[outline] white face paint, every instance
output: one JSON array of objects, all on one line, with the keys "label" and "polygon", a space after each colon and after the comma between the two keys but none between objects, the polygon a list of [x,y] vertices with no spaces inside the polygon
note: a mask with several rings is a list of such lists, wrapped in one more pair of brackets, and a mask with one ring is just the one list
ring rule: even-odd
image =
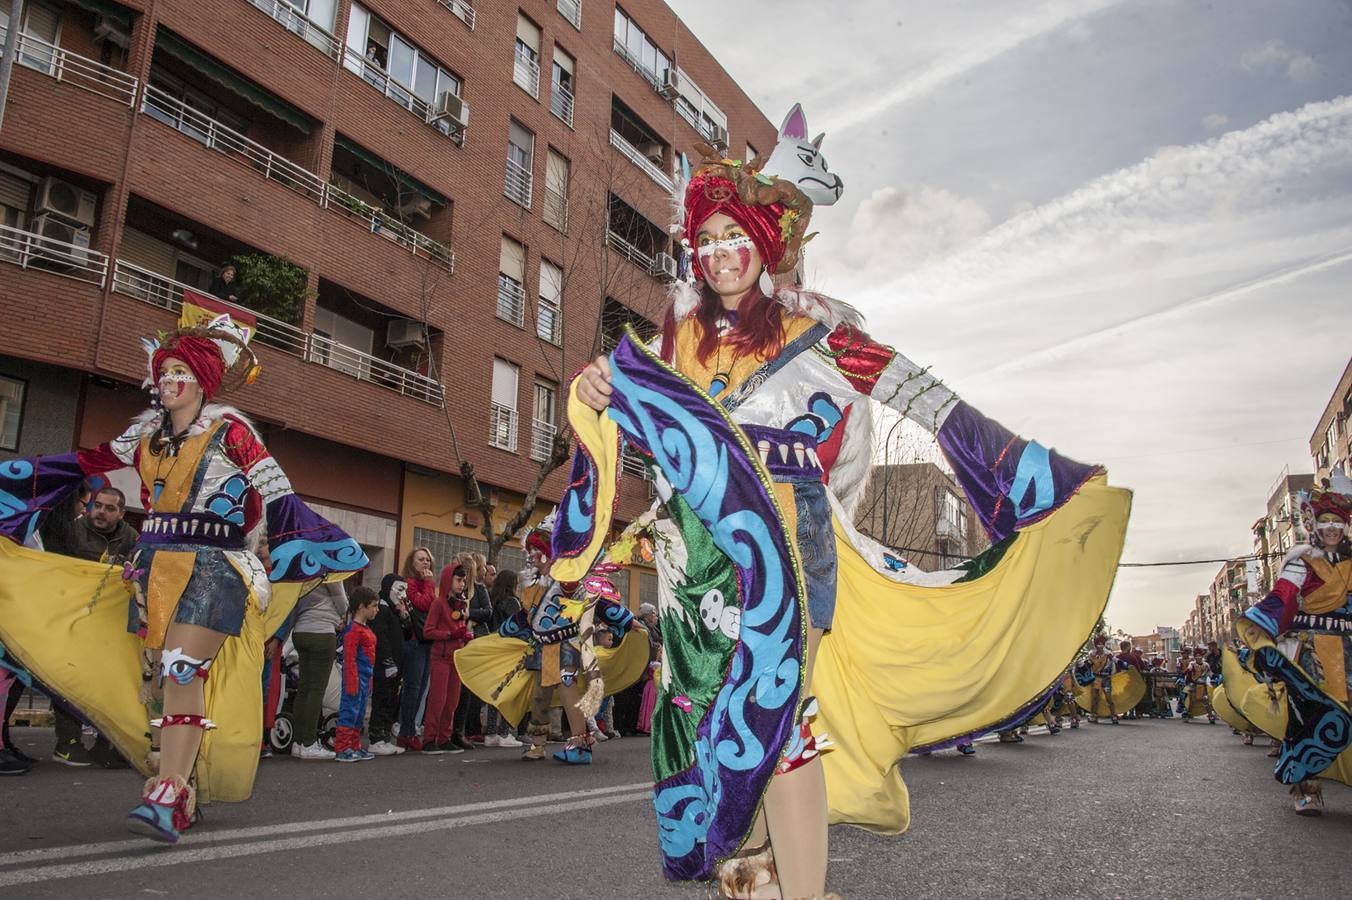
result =
[{"label": "white face paint", "polygon": [[392,602],[399,604],[406,602],[407,594],[407,584],[403,580],[392,583],[389,593]]}]

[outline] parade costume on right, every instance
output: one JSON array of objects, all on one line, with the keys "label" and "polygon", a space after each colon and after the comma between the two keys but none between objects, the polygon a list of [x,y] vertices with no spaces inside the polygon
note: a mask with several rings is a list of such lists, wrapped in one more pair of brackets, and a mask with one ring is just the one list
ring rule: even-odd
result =
[{"label": "parade costume on right", "polygon": [[[604,415],[571,390],[569,415],[580,444],[554,533],[554,578],[581,579],[602,552],[614,508],[621,436],[650,467],[663,509],[650,526],[656,541],[664,660],[653,725],[655,796],[664,873],[672,879],[708,879],[725,862],[752,867],[770,855],[781,879],[791,858],[771,823],[772,848],[746,846],[773,780],[825,768],[825,803],[799,808],[798,818],[849,822],[883,833],[900,833],[909,823],[909,803],[897,763],[909,750],[930,748],[1025,717],[1048,693],[1103,611],[1122,545],[1130,493],[1108,487],[1102,469],[1074,462],[987,419],[918,365],[863,333],[858,314],[837,300],[769,285],[746,293],[739,310],[719,315],[695,286],[678,295],[663,338],[650,349],[626,336],[607,359],[612,392]],[[963,570],[927,574],[855,530],[850,512],[871,457],[870,397],[932,431],[994,545]],[[787,272],[804,237],[811,207],[789,182],[715,156],[687,184],[683,197],[687,240],[701,234],[695,270],[703,274],[747,263],[752,245],[770,272]],[[777,352],[740,354],[738,338],[762,316],[782,323]],[[744,229],[705,241],[701,225],[718,213]],[[818,645],[808,680],[809,640],[823,631]]]},{"label": "parade costume on right", "polygon": [[[1322,792],[1316,778],[1328,778],[1352,785],[1352,714],[1348,707],[1352,678],[1352,546],[1348,539],[1349,522],[1352,518],[1352,484],[1341,471],[1335,471],[1331,489],[1315,492],[1301,501],[1302,518],[1310,525],[1312,544],[1295,547],[1284,561],[1273,589],[1262,601],[1247,610],[1235,629],[1243,646],[1237,660],[1261,682],[1282,684],[1286,693],[1278,722],[1263,722],[1258,693],[1250,690],[1229,699],[1240,713],[1282,741],[1274,774],[1281,783],[1291,785],[1297,814],[1315,815],[1322,811]],[[1280,646],[1277,639],[1293,635],[1298,638],[1294,647]]]}]

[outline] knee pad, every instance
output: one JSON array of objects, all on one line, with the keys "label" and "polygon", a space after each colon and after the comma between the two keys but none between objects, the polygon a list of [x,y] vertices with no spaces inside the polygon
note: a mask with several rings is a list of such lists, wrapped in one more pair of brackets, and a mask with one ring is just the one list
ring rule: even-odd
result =
[{"label": "knee pad", "polygon": [[160,660],[161,680],[167,676],[181,686],[189,685],[195,677],[205,680],[208,676],[208,670],[212,662],[211,658],[201,660],[187,654],[180,648],[166,649],[162,652]]}]

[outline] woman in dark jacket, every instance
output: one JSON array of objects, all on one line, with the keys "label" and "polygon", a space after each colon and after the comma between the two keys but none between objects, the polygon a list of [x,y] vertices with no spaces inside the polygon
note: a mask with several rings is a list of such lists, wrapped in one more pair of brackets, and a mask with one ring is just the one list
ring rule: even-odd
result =
[{"label": "woman in dark jacket", "polygon": [[398,746],[415,751],[422,750],[422,741],[417,737],[418,714],[423,692],[427,684],[429,642],[425,640],[422,633],[427,613],[436,599],[436,588],[433,578],[433,558],[428,548],[415,548],[406,559],[402,574],[406,581],[411,629],[404,646],[403,687],[400,706]]}]

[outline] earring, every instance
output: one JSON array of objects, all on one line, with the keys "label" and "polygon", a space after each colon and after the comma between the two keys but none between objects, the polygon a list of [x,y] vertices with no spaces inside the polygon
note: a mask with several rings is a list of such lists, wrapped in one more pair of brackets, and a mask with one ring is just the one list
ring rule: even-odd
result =
[{"label": "earring", "polygon": [[758,281],[758,285],[763,295],[768,298],[775,297],[776,287],[767,267],[763,269]]}]

